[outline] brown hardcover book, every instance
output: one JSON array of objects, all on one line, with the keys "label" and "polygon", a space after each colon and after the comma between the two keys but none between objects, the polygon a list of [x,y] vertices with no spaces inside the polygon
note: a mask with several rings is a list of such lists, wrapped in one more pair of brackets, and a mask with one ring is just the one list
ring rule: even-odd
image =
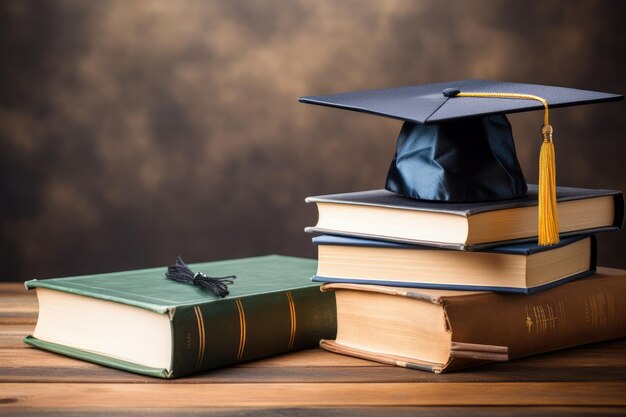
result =
[{"label": "brown hardcover book", "polygon": [[531,295],[389,287],[384,286],[334,283],[322,285],[322,291],[336,291],[338,329],[336,340],[321,340],[320,345],[326,350],[394,365],[440,373],[494,361],[502,361],[584,344],[626,336],[626,271],[600,267],[595,275]]}]

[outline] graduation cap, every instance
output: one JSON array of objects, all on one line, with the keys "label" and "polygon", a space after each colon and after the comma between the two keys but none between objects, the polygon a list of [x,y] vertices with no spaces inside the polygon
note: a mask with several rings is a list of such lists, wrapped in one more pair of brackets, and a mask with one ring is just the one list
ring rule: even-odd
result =
[{"label": "graduation cap", "polygon": [[527,186],[517,158],[510,123],[504,114],[544,109],[544,122],[541,130],[542,140],[540,156],[539,191],[539,245],[559,243],[558,220],[556,209],[556,185],[554,147],[552,140],[552,128],[549,123],[549,109],[560,107],[621,100],[621,95],[567,88],[529,84],[483,80],[461,80],[450,82],[318,96],[299,97],[300,102],[357,111],[405,121],[397,140],[396,152],[390,166],[385,189],[414,199],[458,203],[485,202],[523,197],[527,191]]}]

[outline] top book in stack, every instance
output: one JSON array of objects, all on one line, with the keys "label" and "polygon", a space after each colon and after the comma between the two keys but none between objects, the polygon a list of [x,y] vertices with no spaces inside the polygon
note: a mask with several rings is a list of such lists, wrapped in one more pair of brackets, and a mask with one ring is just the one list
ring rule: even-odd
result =
[{"label": "top book in stack", "polygon": [[[321,211],[318,226],[306,230],[463,249],[468,249],[499,245],[506,241],[532,240],[537,236],[539,245],[558,244],[560,232],[567,234],[615,229],[621,227],[623,216],[623,197],[619,191],[589,190],[556,187],[554,147],[548,109],[560,107],[621,100],[621,95],[550,86],[482,80],[463,80],[451,82],[299,98],[301,102],[358,111],[405,121],[397,140],[396,152],[390,166],[384,190],[353,194],[309,198],[308,202],[316,202]],[[544,109],[538,187],[528,187],[517,159],[511,128],[505,113]],[[407,237],[408,231],[417,235]]]},{"label": "top book in stack", "polygon": [[[305,228],[306,232],[349,236],[462,250],[479,250],[500,245],[504,243],[522,242],[537,239],[537,186],[530,184],[526,197],[485,203],[447,203],[415,200],[384,190],[376,190],[310,197],[305,200],[310,203],[317,203],[319,218],[317,226]],[[624,207],[623,195],[619,191],[557,187],[557,196],[561,237],[619,229],[623,221]]]}]

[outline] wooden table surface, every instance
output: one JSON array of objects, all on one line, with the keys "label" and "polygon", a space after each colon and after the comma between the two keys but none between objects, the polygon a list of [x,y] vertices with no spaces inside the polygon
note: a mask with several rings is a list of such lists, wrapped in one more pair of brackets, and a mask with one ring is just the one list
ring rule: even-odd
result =
[{"label": "wooden table surface", "polygon": [[34,293],[25,291],[23,284],[0,284],[0,415],[22,416],[43,415],[98,416],[103,415],[180,416],[217,415],[240,416],[331,415],[335,416],[416,415],[471,416],[626,415],[626,340],[622,339],[444,375],[440,375],[388,366],[313,349],[170,381],[145,377],[111,369],[35,349],[24,344],[21,339],[33,331],[37,315],[37,301]]}]

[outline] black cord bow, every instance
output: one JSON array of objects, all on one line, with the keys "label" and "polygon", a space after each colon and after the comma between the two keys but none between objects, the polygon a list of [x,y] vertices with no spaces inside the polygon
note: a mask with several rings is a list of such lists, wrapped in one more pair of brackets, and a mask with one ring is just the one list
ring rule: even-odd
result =
[{"label": "black cord bow", "polygon": [[236,276],[232,275],[223,277],[210,277],[201,272],[194,274],[179,255],[176,259],[176,264],[168,266],[168,270],[166,273],[166,277],[176,281],[199,286],[215,295],[216,296],[222,298],[229,295],[228,285],[232,284]]}]

